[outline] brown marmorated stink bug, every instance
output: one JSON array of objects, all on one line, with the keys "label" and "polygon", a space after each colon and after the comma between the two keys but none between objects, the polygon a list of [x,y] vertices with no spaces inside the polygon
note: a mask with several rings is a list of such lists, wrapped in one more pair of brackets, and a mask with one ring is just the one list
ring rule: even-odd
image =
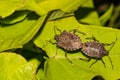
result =
[{"label": "brown marmorated stink bug", "polygon": [[[112,48],[116,42],[117,41],[117,37],[116,40],[116,41],[111,43],[111,44],[100,43],[99,41],[94,38],[96,37],[92,37],[93,41],[91,41],[83,43],[82,50],[81,48],[82,53],[88,57],[90,58],[86,61],[90,61],[91,59],[92,58],[97,60],[91,64],[90,67],[94,64],[99,60],[101,60],[105,67],[106,68],[105,62],[102,60],[103,55],[104,56],[108,56],[109,59],[111,63],[112,67],[113,70],[113,66],[111,58],[109,56],[109,52]],[[107,45],[112,45],[108,51],[107,49],[106,51],[105,46],[109,46]],[[84,59],[79,58],[82,60]]]},{"label": "brown marmorated stink bug", "polygon": [[[74,51],[78,50],[82,48],[82,42],[79,36],[74,33],[78,32],[84,35],[86,34],[82,32],[81,32],[77,29],[69,30],[71,31],[65,31],[67,30],[62,31],[55,26],[54,29],[54,31],[56,35],[55,34],[54,39],[57,41],[54,43],[50,41],[52,44],[56,44],[57,46],[56,53],[55,57],[57,54],[57,50],[58,48],[62,48],[65,52],[65,56],[68,61],[72,63],[73,62],[69,60],[67,56],[67,52],[70,51]],[[59,31],[60,33],[61,34],[57,34],[55,30]]]},{"label": "brown marmorated stink bug", "polygon": [[82,43],[80,38],[75,34],[69,32],[65,30],[60,34],[59,35],[55,35],[55,37],[54,37],[56,41],[57,46],[64,49],[65,50],[70,51],[74,51],[79,49],[82,48]]}]

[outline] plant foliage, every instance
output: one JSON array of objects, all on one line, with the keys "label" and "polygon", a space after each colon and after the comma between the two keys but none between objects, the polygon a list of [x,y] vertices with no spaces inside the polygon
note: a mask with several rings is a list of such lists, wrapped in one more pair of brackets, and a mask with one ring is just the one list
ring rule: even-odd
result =
[{"label": "plant foliage", "polygon": [[[0,69],[1,73],[0,74],[0,79],[3,80],[91,80],[96,76],[101,76],[106,80],[115,80],[120,79],[120,68],[119,63],[120,57],[119,59],[120,53],[119,47],[120,41],[120,30],[118,29],[108,27],[104,27],[109,20],[111,25],[112,23],[110,19],[112,14],[114,10],[114,6],[115,5],[111,4],[108,9],[103,15],[99,16],[95,8],[92,0],[86,1],[88,0],[5,0],[1,0],[0,3],[1,4],[0,9],[0,65],[1,63]],[[83,43],[90,40],[85,39],[93,36],[102,43],[106,43],[111,44],[109,43],[115,42],[115,45],[111,48],[112,45],[104,47],[108,50],[109,50],[109,57],[111,58],[113,66],[113,70],[111,64],[111,63],[107,55],[102,58],[105,63],[106,67],[106,69],[103,63],[99,60],[91,67],[88,67],[96,60],[94,59],[93,59],[88,62],[78,59],[80,58],[87,59],[89,58],[82,54],[80,50],[71,52],[67,52],[67,57],[73,62],[71,63],[66,59],[65,54],[66,51],[56,46],[54,37],[57,34],[61,34],[59,33],[61,32],[54,28],[56,27],[62,31],[66,30],[67,31],[74,30],[72,29],[77,29],[77,30],[85,33],[85,35],[81,34],[77,31],[76,33],[81,39]]]}]

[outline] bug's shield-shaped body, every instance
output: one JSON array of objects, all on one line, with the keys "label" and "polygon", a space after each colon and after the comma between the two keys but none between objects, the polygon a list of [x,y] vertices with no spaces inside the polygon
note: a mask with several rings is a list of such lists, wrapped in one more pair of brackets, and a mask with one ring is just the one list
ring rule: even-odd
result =
[{"label": "bug's shield-shaped body", "polygon": [[85,55],[92,58],[101,59],[103,56],[108,55],[108,52],[105,48],[103,43],[100,43],[96,41],[89,41],[91,42],[86,42],[83,44],[82,51]]},{"label": "bug's shield-shaped body", "polygon": [[57,35],[54,36],[56,37],[54,37],[57,43],[56,43],[58,47],[60,47],[68,51],[72,51],[80,49],[82,47],[82,43],[80,38],[75,34],[68,32],[64,30],[61,34]]}]

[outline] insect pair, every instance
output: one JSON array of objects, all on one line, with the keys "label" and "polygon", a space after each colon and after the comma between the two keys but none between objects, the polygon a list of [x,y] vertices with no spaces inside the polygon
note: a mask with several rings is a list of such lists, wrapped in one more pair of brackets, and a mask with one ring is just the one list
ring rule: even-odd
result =
[{"label": "insect pair", "polygon": [[[79,36],[74,33],[78,32],[84,35],[86,34],[82,32],[81,32],[77,29],[69,30],[71,31],[65,31],[67,30],[62,31],[56,27],[55,26],[54,31],[56,35],[55,34],[54,39],[57,41],[54,43],[50,41],[49,42],[53,43],[51,44],[55,44],[57,45],[57,49],[60,48],[64,49],[65,51],[65,56],[68,61],[72,63],[72,62],[67,56],[67,51],[70,51],[68,52],[72,51],[81,50],[82,53],[90,59],[87,60],[80,58],[80,60],[90,61],[91,59],[95,59],[96,61],[91,64],[90,67],[94,64],[99,60],[101,60],[105,67],[106,67],[105,63],[102,59],[103,56],[108,56],[109,59],[111,63],[113,69],[113,66],[111,58],[109,56],[109,52],[112,48],[114,45],[116,41],[111,43],[112,44],[107,44],[101,43],[92,36],[92,38],[86,38],[88,39],[92,39],[92,41],[90,41],[83,43],[82,42]],[[110,49],[108,50],[104,49],[106,48],[104,47],[110,45],[112,45]],[[57,35],[56,30],[60,32],[60,34],[58,34]],[[56,49],[56,53],[55,57],[57,55],[57,51]]]}]

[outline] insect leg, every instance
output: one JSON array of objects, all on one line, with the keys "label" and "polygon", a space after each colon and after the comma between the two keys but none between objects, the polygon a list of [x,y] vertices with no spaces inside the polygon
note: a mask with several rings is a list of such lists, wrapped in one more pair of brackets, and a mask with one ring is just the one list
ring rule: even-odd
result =
[{"label": "insect leg", "polygon": [[65,50],[65,57],[69,62],[73,64],[73,63],[67,56],[67,52]]},{"label": "insect leg", "polygon": [[[55,58],[55,56],[57,56],[58,47],[56,47],[56,52],[54,56],[52,57]],[[55,42],[50,41],[52,40],[47,41],[54,45],[55,44],[57,43]]]},{"label": "insect leg", "polygon": [[101,61],[104,65],[105,69],[106,67],[105,63],[102,58]]},{"label": "insect leg", "polygon": [[[48,42],[54,45],[55,44],[57,43],[55,42],[50,41],[52,40],[46,40],[46,42],[43,46],[43,49],[47,44]],[[57,51],[58,47],[56,47],[56,52],[55,56],[53,56],[54,59],[56,55],[57,57]]]},{"label": "insect leg", "polygon": [[89,67],[92,67],[94,63],[95,64],[98,60],[96,58],[96,61],[92,63]]},{"label": "insect leg", "polygon": [[86,35],[85,33],[78,30],[78,29],[75,29],[68,31],[71,32],[73,31],[74,34],[77,32],[81,34]]},{"label": "insect leg", "polygon": [[87,59],[79,58],[81,60],[88,62],[92,59],[91,58]]},{"label": "insect leg", "polygon": [[46,40],[46,42],[43,46],[43,48],[46,46],[48,42],[49,42],[54,45],[55,44],[57,43],[55,42],[50,41],[52,40]]},{"label": "insect leg", "polygon": [[92,35],[93,36],[85,39],[88,39],[93,40],[99,42],[99,40],[98,40]]},{"label": "insect leg", "polygon": [[57,46],[56,49],[56,53],[53,57],[54,59],[56,55],[57,57],[58,52],[57,54],[58,48]]},{"label": "insect leg", "polygon": [[[89,67],[93,67],[91,66],[96,63],[98,60],[96,58],[96,61],[92,63]],[[106,68],[105,62],[101,59],[100,59],[102,63],[103,63],[105,68]]]}]

